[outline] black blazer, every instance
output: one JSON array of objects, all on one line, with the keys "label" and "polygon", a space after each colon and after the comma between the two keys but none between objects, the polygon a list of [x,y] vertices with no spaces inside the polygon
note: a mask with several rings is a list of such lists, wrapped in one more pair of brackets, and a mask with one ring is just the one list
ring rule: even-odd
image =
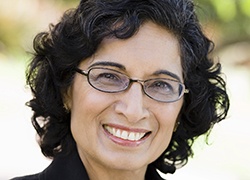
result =
[{"label": "black blazer", "polygon": [[[67,156],[59,155],[58,155],[46,169],[40,173],[21,177],[17,177],[10,180],[89,180],[89,178],[85,168],[79,156],[77,151],[74,152]],[[163,180],[156,170],[153,166],[149,165],[146,174],[145,179],[148,180]]]}]

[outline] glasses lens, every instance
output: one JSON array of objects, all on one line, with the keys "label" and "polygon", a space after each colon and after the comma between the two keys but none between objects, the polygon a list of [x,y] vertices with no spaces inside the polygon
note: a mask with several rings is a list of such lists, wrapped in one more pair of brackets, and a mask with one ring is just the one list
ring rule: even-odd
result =
[{"label": "glasses lens", "polygon": [[144,90],[147,95],[154,99],[158,101],[165,102],[172,102],[177,100],[182,96],[184,88],[183,86],[185,86],[177,81],[168,79],[153,79],[146,81],[144,84]]},{"label": "glasses lens", "polygon": [[173,102],[179,100],[182,96],[184,94],[185,88],[184,84],[180,83],[179,81],[168,79],[162,78],[152,79],[144,81],[136,80],[130,80],[130,78],[124,74],[123,74],[118,71],[106,68],[92,68],[85,75],[87,75],[89,84],[94,88],[100,91],[110,93],[120,92],[126,90],[131,82],[137,82],[142,84],[145,94],[151,98],[157,101],[164,102]]},{"label": "glasses lens", "polygon": [[114,92],[118,92],[122,91],[126,89],[129,83],[129,79],[126,75],[122,74],[119,72],[114,70],[102,68],[94,68],[89,71],[88,82],[96,89],[105,92],[110,92],[110,93]]}]

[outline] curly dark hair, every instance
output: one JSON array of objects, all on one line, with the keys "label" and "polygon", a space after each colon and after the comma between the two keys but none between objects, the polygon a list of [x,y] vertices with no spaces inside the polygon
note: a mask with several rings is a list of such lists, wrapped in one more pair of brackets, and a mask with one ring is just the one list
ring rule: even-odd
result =
[{"label": "curly dark hair", "polygon": [[175,170],[175,167],[185,165],[193,152],[191,148],[194,141],[198,136],[209,133],[214,124],[226,118],[229,107],[229,100],[226,90],[226,86],[225,82],[221,76],[221,65],[213,61],[210,57],[210,53],[214,47],[214,43],[205,36],[200,25],[194,10],[194,3],[190,0],[142,0],[138,1],[132,0],[82,0],[77,8],[66,11],[58,24],[54,25],[50,25],[49,31],[40,33],[35,37],[33,46],[35,51],[31,62],[26,73],[27,79],[27,83],[31,88],[33,95],[33,99],[26,104],[34,111],[32,122],[39,136],[39,144],[44,155],[53,158],[59,153],[68,153],[76,146],[70,130],[70,113],[64,107],[64,99],[68,89],[71,85],[75,74],[75,69],[80,62],[94,54],[102,40],[106,37],[113,37],[121,39],[126,39],[132,37],[140,28],[143,23],[150,21],[164,28],[172,33],[179,41],[184,80],[186,86],[190,92],[184,96],[184,103],[178,118],[179,125],[177,129],[173,134],[170,144],[164,152],[152,165],[164,173]]}]

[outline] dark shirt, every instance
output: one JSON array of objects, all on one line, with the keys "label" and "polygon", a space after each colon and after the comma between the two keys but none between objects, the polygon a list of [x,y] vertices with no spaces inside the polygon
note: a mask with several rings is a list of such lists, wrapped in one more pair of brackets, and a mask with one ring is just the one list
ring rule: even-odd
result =
[{"label": "dark shirt", "polygon": [[[13,178],[12,180],[89,180],[89,178],[85,168],[77,152],[74,152],[67,156],[59,155],[58,155],[46,169],[40,173],[37,174],[20,177]],[[145,179],[148,180],[163,180],[156,170],[152,165],[149,165],[146,174]]]}]

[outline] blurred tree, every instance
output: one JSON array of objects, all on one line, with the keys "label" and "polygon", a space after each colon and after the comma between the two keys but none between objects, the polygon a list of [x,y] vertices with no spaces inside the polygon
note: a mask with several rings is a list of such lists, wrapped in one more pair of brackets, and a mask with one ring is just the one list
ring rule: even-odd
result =
[{"label": "blurred tree", "polygon": [[21,1],[13,0],[4,1],[6,0],[0,0],[0,57],[4,57],[1,54],[5,56],[17,56],[22,55],[25,51],[29,51],[31,46],[32,40],[30,39],[34,37],[34,34],[38,33],[38,27],[40,32],[41,31],[45,30],[49,23],[57,21],[60,17],[63,11],[71,7],[75,7],[79,1],[79,0],[25,0]]},{"label": "blurred tree", "polygon": [[195,0],[196,4],[201,8],[198,8],[197,12],[202,22],[211,26],[211,29],[215,29],[217,34],[218,42],[218,48],[222,48],[227,45],[235,43],[242,41],[246,41],[250,42],[250,0]]},{"label": "blurred tree", "polygon": [[[55,12],[62,11],[68,8],[74,7],[78,4],[80,0],[25,0],[25,4],[23,1],[9,0],[10,1],[0,0],[0,53],[6,50],[9,52],[9,50],[24,51],[22,47],[23,43],[29,41],[26,35],[33,31],[34,34],[34,27],[42,22],[46,22],[52,17],[56,16]],[[239,42],[246,41],[250,43],[250,0],[194,0],[195,4],[198,6],[197,13],[209,35],[216,41],[217,49],[222,48],[227,45]]]}]

